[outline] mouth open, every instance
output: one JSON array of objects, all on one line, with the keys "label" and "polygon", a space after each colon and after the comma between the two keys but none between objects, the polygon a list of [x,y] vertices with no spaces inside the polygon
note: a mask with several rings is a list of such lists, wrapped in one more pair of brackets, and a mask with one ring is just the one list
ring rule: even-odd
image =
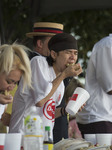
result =
[{"label": "mouth open", "polygon": [[66,64],[67,68],[70,64],[71,66],[75,64],[76,63],[70,63]]}]

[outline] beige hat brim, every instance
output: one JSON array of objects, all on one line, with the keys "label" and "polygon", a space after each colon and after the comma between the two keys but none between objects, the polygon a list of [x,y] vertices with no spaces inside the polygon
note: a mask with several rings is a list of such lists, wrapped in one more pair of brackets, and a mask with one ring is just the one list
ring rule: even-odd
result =
[{"label": "beige hat brim", "polygon": [[62,33],[63,31],[63,24],[58,23],[44,22],[36,22],[35,24],[34,22],[33,32],[27,33],[26,34],[27,37],[31,38],[35,36],[53,36],[58,33]]},{"label": "beige hat brim", "polygon": [[30,38],[33,38],[35,36],[53,36],[57,33],[48,33],[36,32],[29,32],[31,33],[26,33],[26,36]]}]

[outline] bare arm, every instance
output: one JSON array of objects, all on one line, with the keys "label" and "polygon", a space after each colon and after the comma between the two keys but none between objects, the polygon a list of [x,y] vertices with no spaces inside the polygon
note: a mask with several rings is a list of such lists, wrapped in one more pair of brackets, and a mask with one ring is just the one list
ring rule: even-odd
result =
[{"label": "bare arm", "polygon": [[[68,114],[65,109],[66,105],[65,107],[60,107],[56,108],[55,113],[55,118],[57,118],[61,116],[64,116]],[[84,104],[84,106],[83,104],[79,110],[79,112],[82,111],[82,110],[86,104]]]},{"label": "bare arm", "polygon": [[56,79],[54,79],[52,83],[53,85],[53,87],[49,94],[43,99],[35,105],[38,107],[42,107],[43,103],[44,105],[46,101],[47,103],[48,98],[49,100],[50,98],[54,93],[60,84],[64,79],[64,75],[63,74],[59,74],[61,75],[58,75]]},{"label": "bare arm", "polygon": [[49,94],[43,99],[39,101],[36,105],[38,107],[42,107],[54,93],[62,81],[66,78],[71,76],[75,76],[79,75],[82,71],[82,69],[80,65],[78,64],[77,64],[73,66],[69,66],[61,73],[54,79],[52,83],[53,85],[53,86]]},{"label": "bare arm", "polygon": [[[67,115],[67,112],[66,112],[64,107],[58,107],[57,109],[56,107],[55,114],[55,118],[57,118],[61,116],[63,115],[61,114],[65,115]],[[63,113],[61,113],[61,112],[62,112]]]}]

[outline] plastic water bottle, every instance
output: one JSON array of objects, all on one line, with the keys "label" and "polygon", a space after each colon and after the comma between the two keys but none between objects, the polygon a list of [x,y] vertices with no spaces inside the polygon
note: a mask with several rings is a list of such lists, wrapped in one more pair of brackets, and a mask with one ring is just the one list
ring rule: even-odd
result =
[{"label": "plastic water bottle", "polygon": [[51,138],[50,131],[50,126],[45,126],[45,133],[44,137],[45,135],[44,140],[44,148],[43,146],[44,150],[53,150],[53,142]]},{"label": "plastic water bottle", "polygon": [[43,125],[41,117],[37,114],[36,106],[32,106],[27,116],[25,117],[24,122],[24,127],[25,125],[24,132],[24,150],[43,150]]}]

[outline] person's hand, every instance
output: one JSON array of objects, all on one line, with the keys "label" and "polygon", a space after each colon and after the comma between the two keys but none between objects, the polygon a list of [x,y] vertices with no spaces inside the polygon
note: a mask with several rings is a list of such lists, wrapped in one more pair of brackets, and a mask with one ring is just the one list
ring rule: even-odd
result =
[{"label": "person's hand", "polygon": [[8,104],[12,102],[13,101],[13,97],[11,95],[7,95],[7,96],[3,94],[0,94],[0,104]]},{"label": "person's hand", "polygon": [[78,62],[78,64],[70,65],[62,72],[65,74],[65,78],[73,76],[78,76],[81,72],[82,74],[82,68]]},{"label": "person's hand", "polygon": [[5,126],[9,126],[10,121],[11,117],[11,114],[9,114],[6,112],[5,111],[2,115],[1,120]]},{"label": "person's hand", "polygon": [[79,110],[79,111],[83,111],[82,110],[86,104],[87,103],[84,103]]}]

